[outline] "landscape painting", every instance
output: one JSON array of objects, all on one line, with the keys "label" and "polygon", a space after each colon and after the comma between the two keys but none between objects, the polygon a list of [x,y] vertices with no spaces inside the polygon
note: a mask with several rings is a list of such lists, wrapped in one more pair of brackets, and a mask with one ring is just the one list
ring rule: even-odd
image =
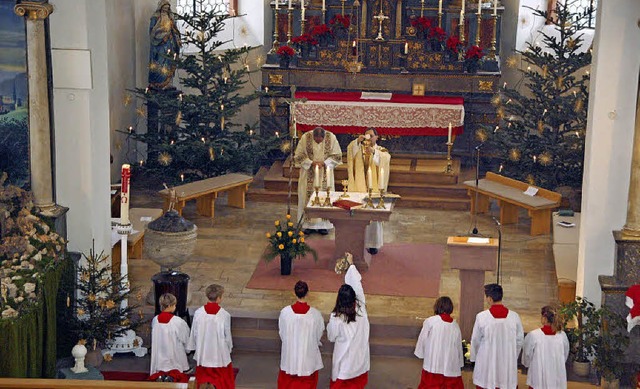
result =
[{"label": "landscape painting", "polygon": [[14,13],[15,0],[0,0],[0,175],[5,171],[8,176],[8,182],[23,188],[29,189],[29,140],[28,117],[28,93],[25,20]]}]

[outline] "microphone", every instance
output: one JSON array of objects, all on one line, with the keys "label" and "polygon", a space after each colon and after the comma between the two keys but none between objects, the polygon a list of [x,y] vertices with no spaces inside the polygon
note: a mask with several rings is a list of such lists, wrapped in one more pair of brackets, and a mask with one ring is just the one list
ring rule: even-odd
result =
[{"label": "microphone", "polygon": [[496,219],[497,218],[492,216],[492,218],[495,223],[498,227],[501,227],[501,223]]},{"label": "microphone", "polygon": [[472,234],[475,235],[479,234],[478,233],[478,231],[477,227],[474,227],[472,230]]},{"label": "microphone", "polygon": [[483,147],[485,143],[483,142],[479,144],[475,147],[475,150],[478,150]]}]

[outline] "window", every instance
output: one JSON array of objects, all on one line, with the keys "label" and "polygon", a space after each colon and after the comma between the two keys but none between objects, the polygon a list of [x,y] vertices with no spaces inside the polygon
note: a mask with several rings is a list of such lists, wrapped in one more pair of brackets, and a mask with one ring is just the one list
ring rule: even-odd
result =
[{"label": "window", "polygon": [[597,7],[598,0],[572,0],[568,1],[564,0],[549,0],[547,9],[551,13],[555,8],[557,1],[566,1],[567,6],[572,13],[585,13],[590,12],[587,27],[590,28],[595,28],[595,16],[596,18],[595,10]]},{"label": "window", "polygon": [[223,12],[233,14],[237,14],[237,0],[178,0],[177,7],[177,13],[181,14],[194,13],[199,12],[202,6],[206,11],[210,11],[217,8],[219,10]]}]

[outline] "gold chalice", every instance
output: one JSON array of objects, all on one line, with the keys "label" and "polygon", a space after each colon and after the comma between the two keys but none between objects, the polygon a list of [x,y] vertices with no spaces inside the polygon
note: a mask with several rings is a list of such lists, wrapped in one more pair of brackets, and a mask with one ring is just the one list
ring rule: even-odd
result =
[{"label": "gold chalice", "polygon": [[343,194],[339,197],[342,198],[348,198],[350,197],[347,192],[348,192],[348,180],[342,180],[341,183],[343,187]]}]

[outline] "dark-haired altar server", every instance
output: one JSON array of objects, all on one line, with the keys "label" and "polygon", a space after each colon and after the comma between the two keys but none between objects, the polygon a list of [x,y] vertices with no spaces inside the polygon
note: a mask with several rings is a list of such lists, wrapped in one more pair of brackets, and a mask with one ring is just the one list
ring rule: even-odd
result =
[{"label": "dark-haired altar server", "polygon": [[321,339],[325,327],[322,315],[318,310],[310,306],[305,300],[309,290],[307,283],[303,281],[298,281],[293,289],[298,301],[292,305],[287,306],[281,310],[279,318],[279,333],[282,341],[280,371],[278,378],[278,389],[316,389],[318,382],[318,371],[324,367],[320,351]]}]

